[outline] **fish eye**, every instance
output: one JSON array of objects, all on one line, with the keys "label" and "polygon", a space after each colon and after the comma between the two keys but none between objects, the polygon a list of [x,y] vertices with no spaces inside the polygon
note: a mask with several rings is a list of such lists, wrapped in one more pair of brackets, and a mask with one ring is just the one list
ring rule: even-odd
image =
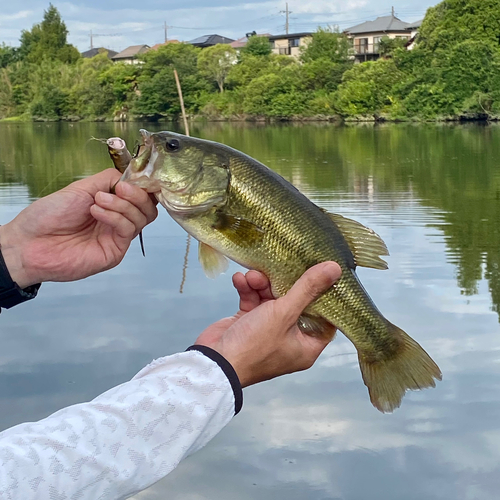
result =
[{"label": "fish eye", "polygon": [[180,148],[180,144],[179,140],[175,139],[168,139],[166,142],[166,146],[168,151],[174,152],[179,150]]}]

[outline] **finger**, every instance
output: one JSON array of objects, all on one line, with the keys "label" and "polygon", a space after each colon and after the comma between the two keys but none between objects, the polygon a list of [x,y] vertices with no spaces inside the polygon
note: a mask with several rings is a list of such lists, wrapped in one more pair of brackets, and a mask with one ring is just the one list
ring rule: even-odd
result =
[{"label": "finger", "polygon": [[303,274],[290,290],[284,298],[280,299],[281,307],[284,307],[286,317],[292,324],[297,321],[304,309],[337,281],[340,277],[342,272],[340,267],[337,263],[331,262],[325,262],[312,267]]},{"label": "finger", "polygon": [[92,205],[90,209],[92,215],[96,220],[105,224],[113,229],[116,235],[120,240],[120,247],[122,250],[126,248],[137,234],[135,225],[127,218],[120,213],[115,211],[105,209],[97,205]]},{"label": "finger", "polygon": [[96,194],[95,203],[102,208],[121,214],[134,224],[137,235],[147,224],[147,218],[135,205],[115,195],[108,193],[100,192]]},{"label": "finger", "polygon": [[109,192],[112,186],[120,179],[121,175],[117,169],[110,168],[86,178],[75,182],[69,185],[67,189],[80,189],[86,191],[94,197],[99,191]]},{"label": "finger", "polygon": [[241,273],[237,273],[232,277],[233,285],[236,289],[239,295],[240,299],[239,305],[239,309],[244,312],[248,312],[254,309],[259,306],[261,302],[258,291],[254,290],[249,284],[245,276]]},{"label": "finger", "polygon": [[249,285],[254,289],[258,291],[260,298],[264,301],[271,300],[275,298],[271,290],[271,285],[269,279],[263,274],[257,271],[252,270],[246,274],[246,278]]},{"label": "finger", "polygon": [[117,195],[121,198],[131,203],[141,211],[145,216],[147,218],[148,224],[155,220],[158,214],[157,208],[151,199],[149,194],[145,191],[137,186],[135,186],[126,182],[119,182],[116,186],[115,190]]}]

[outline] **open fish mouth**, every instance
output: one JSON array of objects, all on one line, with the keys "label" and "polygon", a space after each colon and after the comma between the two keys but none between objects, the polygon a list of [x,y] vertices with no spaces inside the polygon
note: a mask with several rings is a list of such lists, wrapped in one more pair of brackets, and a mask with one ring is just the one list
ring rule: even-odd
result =
[{"label": "open fish mouth", "polygon": [[158,156],[151,133],[141,128],[140,132],[144,143],[140,146],[136,156],[131,161],[128,167],[123,174],[121,180],[140,187],[144,189],[149,193],[157,193],[161,191],[162,187],[161,181],[150,178],[154,171],[154,166]]}]

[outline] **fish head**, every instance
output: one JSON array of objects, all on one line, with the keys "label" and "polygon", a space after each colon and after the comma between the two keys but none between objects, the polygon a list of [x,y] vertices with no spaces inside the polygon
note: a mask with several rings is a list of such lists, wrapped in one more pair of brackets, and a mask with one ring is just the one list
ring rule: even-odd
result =
[{"label": "fish head", "polygon": [[229,165],[229,157],[222,146],[212,142],[186,136],[168,131],[153,133],[141,131],[146,147],[150,149],[146,165],[140,164],[128,166],[136,169],[130,173],[128,180],[156,194],[159,201],[169,212],[179,214],[191,214],[195,212],[201,212],[221,205],[226,201],[230,178]]}]

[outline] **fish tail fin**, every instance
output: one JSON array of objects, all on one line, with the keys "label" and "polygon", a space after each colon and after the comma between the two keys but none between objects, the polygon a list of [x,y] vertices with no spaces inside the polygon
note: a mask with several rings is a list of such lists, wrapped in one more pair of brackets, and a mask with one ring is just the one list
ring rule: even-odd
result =
[{"label": "fish tail fin", "polygon": [[442,376],[440,369],[420,345],[402,330],[388,322],[388,330],[399,342],[399,349],[389,358],[378,360],[369,359],[361,353],[358,354],[360,366],[364,382],[368,389],[372,404],[380,411],[384,413],[391,412],[400,406],[402,398],[408,389],[417,390],[435,386],[435,380],[441,380]]}]

